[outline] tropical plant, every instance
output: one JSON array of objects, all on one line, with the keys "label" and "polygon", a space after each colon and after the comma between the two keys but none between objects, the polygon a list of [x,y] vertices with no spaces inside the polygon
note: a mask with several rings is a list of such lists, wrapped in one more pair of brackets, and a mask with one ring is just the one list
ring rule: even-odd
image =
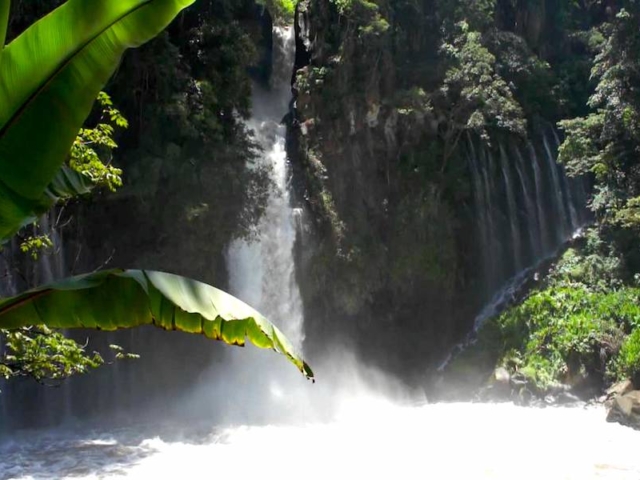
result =
[{"label": "tropical plant", "polygon": [[640,65],[637,54],[640,44],[640,33],[637,28],[640,17],[640,6],[635,2],[626,2],[628,8],[620,10],[612,21],[602,27],[606,37],[592,69],[592,78],[598,82],[589,102],[592,111],[586,116],[562,121],[558,124],[566,133],[566,137],[559,151],[559,160],[565,164],[570,175],[575,176],[589,174],[594,178],[594,194],[590,205],[602,227],[638,228],[640,178],[637,169],[637,156],[640,143],[640,100],[636,87],[640,79]]},{"label": "tropical plant", "polygon": [[[177,14],[196,0],[69,0],[29,28],[0,51],[0,239],[7,239],[66,195],[91,187],[87,172],[78,172],[64,166],[75,140],[99,93],[117,66],[125,50],[143,44],[162,31]],[[309,379],[314,374],[278,329],[245,304],[214,288],[193,280],[156,272],[112,270],[68,279],[0,301],[0,328],[11,329],[34,325],[62,328],[86,327],[107,330],[150,324],[166,329],[205,334],[210,338],[234,345],[244,345],[246,337],[258,347],[272,348],[288,357]],[[3,45],[7,30],[10,0],[0,0],[0,45]]]},{"label": "tropical plant", "polygon": [[246,338],[257,347],[274,349],[284,355],[310,379],[313,375],[308,365],[297,355],[288,339],[272,324],[256,311],[239,300],[224,292],[201,282],[166,273],[135,270],[107,270],[95,273],[73,277],[26,292],[14,297],[0,300],[0,322],[4,328],[15,329],[27,326],[45,324],[51,328],[91,328],[110,331],[119,329],[151,325],[164,329],[204,335],[208,338],[225,342],[230,345],[244,346]]},{"label": "tropical plant", "polygon": [[446,120],[440,134],[443,144],[442,172],[446,169],[449,161],[457,150],[458,145],[465,132],[473,132],[489,141],[489,132],[492,127],[522,136],[526,136],[526,121],[522,110],[508,84],[498,73],[496,67],[496,58],[482,43],[482,36],[480,32],[471,30],[469,24],[464,20],[455,25],[450,41],[445,41],[441,47],[442,53],[448,60],[450,65],[446,72],[441,86],[434,96],[433,103],[436,109]]}]

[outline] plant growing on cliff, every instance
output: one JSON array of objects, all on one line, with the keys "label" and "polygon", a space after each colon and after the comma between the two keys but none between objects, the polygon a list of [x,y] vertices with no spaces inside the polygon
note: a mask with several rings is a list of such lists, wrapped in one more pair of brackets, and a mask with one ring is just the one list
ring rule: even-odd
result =
[{"label": "plant growing on cliff", "polygon": [[602,382],[606,375],[622,375],[625,370],[617,365],[631,365],[640,359],[634,356],[633,342],[621,350],[625,333],[637,328],[640,323],[640,308],[638,304],[640,293],[637,289],[627,288],[612,292],[591,292],[584,286],[560,287],[556,286],[533,293],[520,305],[509,310],[496,320],[504,346],[502,361],[509,368],[522,372],[543,390],[554,383],[563,383],[578,387],[586,381]]},{"label": "plant growing on cliff", "polygon": [[[0,238],[6,239],[32,218],[46,211],[59,197],[54,194],[71,185],[60,185],[59,177],[70,178],[68,170],[61,170],[81,126],[90,111],[96,96],[114,71],[126,49],[140,45],[156,35],[184,8],[195,0],[135,0],[124,2],[71,0],[36,23],[0,51],[0,229]],[[272,348],[288,357],[307,377],[312,378],[312,372],[278,330],[256,312],[229,295],[196,281],[159,272],[111,270],[72,278],[0,301],[0,326],[10,330],[42,324],[59,328],[98,328],[106,330],[150,324],[166,329],[205,334],[209,338],[235,345],[244,345],[245,337],[261,348]],[[4,45],[9,15],[9,0],[0,2],[0,45]],[[109,130],[85,135],[108,146]],[[112,112],[116,123],[123,120]]]},{"label": "plant growing on cliff", "polygon": [[482,36],[480,32],[472,30],[466,20],[457,24],[450,40],[443,43],[441,50],[449,65],[441,85],[432,98],[432,102],[436,111],[443,119],[439,131],[443,146],[441,172],[445,171],[465,132],[474,132],[489,142],[490,129],[500,129],[522,136],[526,135],[526,122],[522,109],[514,97],[507,83],[496,71],[496,58],[482,43]]},{"label": "plant growing on cliff", "polygon": [[593,112],[586,116],[562,121],[558,124],[566,132],[566,137],[559,151],[559,160],[565,164],[570,175],[593,175],[595,182],[594,194],[591,207],[602,225],[629,227],[637,226],[638,199],[640,195],[640,175],[637,171],[637,158],[640,147],[640,100],[636,87],[640,82],[640,62],[636,53],[640,50],[640,33],[637,27],[640,20],[640,9],[635,2],[629,2],[629,9],[622,9],[611,23],[603,27],[607,37],[592,69],[592,77],[599,82],[588,103]]},{"label": "plant growing on cliff", "polygon": [[389,30],[390,25],[386,18],[381,14],[380,7],[375,1],[367,0],[332,0],[341,15],[351,20],[357,26],[359,34],[363,38],[375,38],[381,36]]},{"label": "plant growing on cliff", "polygon": [[274,18],[275,18],[276,22],[280,22],[289,24],[293,22],[297,0],[257,0],[257,3],[263,5],[268,8]]},{"label": "plant growing on cliff", "polygon": [[114,106],[109,95],[104,92],[100,92],[97,98],[100,114],[98,122],[93,128],[83,127],[76,138],[71,149],[68,163],[69,167],[90,180],[91,184],[113,191],[122,186],[122,170],[111,165],[112,151],[117,148],[114,136],[116,128],[128,128],[128,122]]}]

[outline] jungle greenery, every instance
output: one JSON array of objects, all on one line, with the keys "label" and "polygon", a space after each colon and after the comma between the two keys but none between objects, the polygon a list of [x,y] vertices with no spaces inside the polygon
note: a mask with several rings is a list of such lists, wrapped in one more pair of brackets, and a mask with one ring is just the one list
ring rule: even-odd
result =
[{"label": "jungle greenery", "polygon": [[[594,218],[583,239],[552,268],[550,278],[520,304],[486,326],[480,343],[494,354],[489,363],[501,362],[540,385],[577,381],[582,375],[599,384],[638,374],[636,303],[640,264],[639,113],[639,6],[636,0],[559,1],[555,0],[332,0],[328,9],[318,1],[308,0],[310,12],[322,12],[324,23],[313,30],[324,41],[295,80],[300,93],[298,106],[315,135],[306,136],[311,208],[330,233],[311,269],[320,279],[314,291],[319,309],[333,296],[328,311],[343,311],[347,319],[374,313],[420,329],[425,324],[424,297],[438,287],[417,283],[422,277],[447,288],[439,297],[446,298],[461,291],[472,295],[476,264],[466,252],[476,247],[459,238],[468,235],[471,198],[466,155],[467,138],[481,138],[490,150],[502,142],[523,144],[555,126],[561,137],[560,160],[570,175],[582,176],[590,186],[589,206]],[[332,158],[349,159],[351,155],[376,166],[366,172],[385,184],[369,187],[385,199],[377,202],[364,195],[361,212],[329,174],[338,168]],[[385,141],[367,138],[369,117],[387,120],[389,138]],[[421,225],[434,241],[413,244],[401,237],[395,250],[394,239],[411,228],[420,231]],[[373,159],[349,150],[347,142],[377,153]],[[430,209],[442,215],[423,222],[418,213]],[[364,127],[349,131],[349,114]],[[411,220],[396,228],[408,209]],[[405,258],[430,259],[419,265]],[[417,317],[423,318],[419,327],[410,322]],[[436,335],[425,326],[425,337]]]},{"label": "jungle greenery", "polygon": [[[0,52],[0,179],[0,236],[6,240],[58,202],[85,193],[97,185],[113,191],[121,185],[121,169],[111,166],[108,155],[117,145],[113,139],[114,127],[127,127],[127,122],[102,89],[113,73],[126,49],[142,45],[162,31],[181,10],[194,0],[167,0],[112,2],[70,0],[14,37]],[[0,309],[0,323],[7,336],[6,350],[3,354],[1,374],[6,377],[29,375],[39,379],[64,377],[99,365],[103,360],[96,354],[86,356],[81,346],[50,332],[49,328],[94,328],[112,330],[150,324],[166,329],[197,333],[235,345],[244,345],[245,337],[260,348],[271,348],[287,356],[308,378],[314,375],[288,341],[272,324],[241,302],[214,288],[187,278],[155,272],[131,270],[109,270],[67,279],[3,300]],[[22,252],[36,257],[38,251],[52,245],[46,235],[28,237],[22,244]],[[1,45],[9,29],[10,1],[0,3]],[[98,97],[98,121],[94,128],[81,128]]]},{"label": "jungle greenery", "polygon": [[[590,13],[592,22],[584,22],[587,12],[576,13],[570,8],[562,11],[562,22],[573,30],[574,38],[584,44],[583,52],[590,60],[590,74],[583,84],[590,85],[581,108],[572,108],[574,116],[566,116],[557,123],[565,136],[559,152],[559,161],[564,164],[569,175],[588,177],[593,184],[589,205],[595,219],[581,240],[556,263],[544,283],[521,303],[490,322],[481,330],[476,350],[497,351],[500,363],[514,372],[520,372],[542,391],[554,385],[568,384],[577,388],[599,386],[628,377],[640,383],[640,215],[640,171],[637,166],[640,150],[640,96],[636,88],[640,83],[640,3],[631,0],[618,2],[595,2]],[[583,59],[563,59],[563,74],[571,76],[584,69]],[[580,103],[575,92],[572,100],[566,99],[565,106]],[[558,84],[558,92],[567,87]]]},{"label": "jungle greenery", "polygon": [[[385,297],[390,318],[403,308],[413,323],[424,309],[424,293],[441,284],[446,298],[466,280],[460,277],[466,259],[456,256],[454,212],[463,211],[470,187],[464,180],[464,145],[467,135],[483,137],[490,145],[498,139],[533,136],[539,126],[557,123],[565,138],[559,156],[570,174],[586,176],[593,187],[590,203],[595,221],[583,239],[558,262],[548,280],[519,305],[487,325],[481,336],[504,364],[540,385],[577,381],[585,374],[604,381],[638,374],[638,335],[634,309],[640,269],[638,234],[638,94],[638,5],[632,0],[573,2],[548,0],[330,0],[335,21],[328,24],[322,60],[297,74],[297,86],[302,96],[322,98],[322,119],[338,122],[347,115],[341,109],[382,72],[395,89],[381,99],[381,109],[393,109],[404,129],[399,139],[397,164],[384,165],[392,195],[377,207],[369,204],[365,223],[340,216],[340,202],[327,187],[321,145],[312,145],[319,204],[335,237],[335,247],[322,252],[317,272],[340,272],[326,278],[317,296],[353,316]],[[105,90],[129,125],[122,130],[96,107],[85,128],[90,131],[105,123],[115,128],[110,138],[120,146],[112,162],[107,140],[94,152],[110,170],[92,169],[91,153],[68,167],[82,165],[102,180],[91,198],[71,202],[66,211],[78,225],[99,217],[100,223],[77,239],[96,253],[91,265],[101,265],[114,249],[114,263],[137,269],[150,265],[210,281],[226,275],[222,247],[237,236],[251,237],[269,186],[265,170],[246,167],[258,153],[243,121],[251,112],[251,81],[265,82],[267,74],[264,5],[278,21],[289,21],[295,4],[288,0],[198,0],[154,40],[126,55]],[[10,40],[62,1],[56,0],[15,0],[7,32]],[[21,232],[26,257],[52,251],[43,228],[29,226]],[[89,188],[68,172],[56,190],[60,199],[76,187]],[[382,231],[393,232],[387,245],[379,238]],[[406,292],[409,284],[418,285],[413,297]],[[201,235],[213,225],[216,235]]]}]

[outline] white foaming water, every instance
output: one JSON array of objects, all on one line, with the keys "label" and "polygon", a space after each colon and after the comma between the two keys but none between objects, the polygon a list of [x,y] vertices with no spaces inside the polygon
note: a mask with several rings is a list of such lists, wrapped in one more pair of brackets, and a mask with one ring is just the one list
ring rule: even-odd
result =
[{"label": "white foaming water", "polygon": [[640,479],[640,457],[637,453],[640,432],[604,422],[602,409],[531,409],[505,405],[470,404],[402,405],[374,396],[343,398],[331,421],[259,426],[211,427],[203,426],[197,432],[177,433],[175,426],[155,426],[153,430],[135,429],[52,435],[19,439],[0,447],[0,480],[55,479],[132,479],[287,478],[324,479],[401,478],[468,479],[541,480]]},{"label": "white foaming water", "polygon": [[[255,167],[266,168],[270,175],[271,187],[263,216],[255,230],[255,237],[250,240],[238,239],[231,244],[227,252],[230,292],[273,320],[299,350],[304,339],[302,302],[295,277],[294,246],[296,235],[296,222],[299,215],[290,204],[288,162],[286,148],[286,126],[282,124],[283,117],[287,114],[291,97],[290,78],[294,62],[295,44],[293,27],[275,27],[273,33],[273,73],[269,89],[255,83],[252,98],[253,114],[247,125],[253,132],[255,140],[262,150]],[[284,358],[250,348],[243,350],[234,349],[228,352],[224,363],[213,367],[203,375],[199,385],[184,396],[193,411],[208,411],[213,402],[216,417],[240,423],[252,422],[265,423],[293,407],[284,393],[294,387],[309,388],[302,377]]]},{"label": "white foaming water", "polygon": [[288,162],[285,141],[287,128],[280,122],[287,112],[291,93],[287,77],[293,70],[295,45],[293,28],[276,27],[274,31],[273,87],[265,91],[255,84],[253,91],[253,115],[248,124],[263,152],[258,164],[269,169],[272,184],[264,214],[256,230],[256,237],[253,241],[235,240],[230,247],[227,256],[231,293],[237,296],[256,308],[269,318],[284,322],[278,325],[296,346],[300,347],[303,340],[303,318],[300,294],[295,278],[293,251],[296,234],[296,214],[290,203]]}]

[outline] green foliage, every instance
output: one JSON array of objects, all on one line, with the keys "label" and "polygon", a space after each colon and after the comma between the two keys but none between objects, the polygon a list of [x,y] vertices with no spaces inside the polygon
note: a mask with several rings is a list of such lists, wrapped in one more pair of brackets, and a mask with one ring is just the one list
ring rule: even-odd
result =
[{"label": "green foliage", "polygon": [[0,357],[0,375],[6,379],[17,377],[29,377],[41,382],[48,380],[61,380],[73,375],[85,373],[91,369],[97,368],[104,364],[104,360],[97,351],[88,355],[83,346],[57,332],[52,331],[46,327],[29,327],[15,330],[0,330],[0,338],[4,338],[4,352]]},{"label": "green foliage", "polygon": [[278,22],[289,24],[293,22],[297,0],[257,0],[258,4],[266,6],[277,23]]},{"label": "green foliage", "polygon": [[6,1],[0,2],[0,57],[2,54],[2,50],[5,44],[9,18],[10,10],[10,2]]},{"label": "green foliage", "polygon": [[603,27],[606,36],[592,70],[592,76],[599,82],[588,103],[592,110],[587,116],[570,119],[560,122],[560,127],[565,130],[566,138],[559,151],[559,160],[563,162],[571,175],[592,174],[595,179],[594,197],[591,206],[602,226],[620,225],[624,228],[637,225],[635,218],[636,198],[640,193],[640,177],[636,168],[638,150],[640,146],[640,100],[635,87],[640,81],[640,62],[635,54],[640,48],[640,33],[637,27],[640,14],[637,7],[630,11],[622,9],[611,23]]},{"label": "green foliage", "polygon": [[[270,185],[268,170],[254,163],[260,152],[243,120],[251,113],[251,72],[262,79],[267,75],[267,68],[259,62],[267,52],[263,30],[247,28],[246,20],[256,14],[251,3],[202,0],[184,12],[183,21],[174,23],[167,32],[125,58],[110,86],[110,92],[132,125],[119,140],[118,165],[126,171],[127,181],[120,194],[132,198],[126,208],[130,210],[129,225],[136,228],[125,231],[125,224],[113,217],[121,226],[116,234],[128,240],[114,242],[120,250],[134,251],[141,263],[157,265],[162,269],[184,271],[195,277],[211,280],[217,278],[223,269],[220,253],[233,238],[250,236],[263,211]],[[113,227],[106,224],[99,236],[115,237]],[[202,235],[215,224],[217,235]],[[200,261],[203,255],[211,259],[210,263]],[[208,209],[196,208],[206,204]],[[100,209],[96,214],[105,215]]]},{"label": "green foliage", "polygon": [[[19,329],[9,330],[0,329],[0,339],[4,341],[3,352],[0,356],[0,376],[7,380],[19,377],[27,377],[35,380],[40,383],[59,382],[71,376],[86,373],[92,369],[98,368],[106,364],[99,352],[88,352],[85,345],[80,344],[59,332],[52,330],[45,326],[39,327],[24,327]],[[126,352],[119,345],[110,345],[109,349],[113,352],[115,360],[138,359],[138,355]]]},{"label": "green foliage", "polygon": [[606,292],[623,287],[624,269],[623,261],[611,244],[603,239],[597,228],[590,228],[585,231],[586,243],[582,248],[570,248],[564,253],[550,273],[546,282],[553,287],[562,286],[570,287],[578,285],[592,291]]},{"label": "green foliage", "polygon": [[111,192],[122,186],[122,170],[111,165],[111,153],[117,146],[114,138],[115,128],[128,128],[128,122],[114,106],[109,95],[104,92],[100,92],[97,99],[97,103],[100,109],[100,118],[94,128],[82,127],[71,149],[69,164],[70,168],[90,179],[92,185],[108,188]]},{"label": "green foliage", "polygon": [[506,82],[496,73],[496,57],[481,43],[481,33],[469,30],[469,25],[463,22],[458,25],[458,33],[452,42],[443,44],[442,49],[444,53],[452,62],[452,66],[447,70],[441,91],[456,114],[452,119],[461,128],[469,129],[487,137],[487,127],[491,125],[521,135],[526,135],[526,125],[521,108],[515,100]]},{"label": "green foliage", "polygon": [[[51,205],[51,201],[45,194],[45,190],[64,164],[73,143],[97,96],[119,63],[122,55],[127,48],[141,45],[156,35],[185,7],[194,0],[111,2],[87,2],[83,0],[70,0],[11,41],[3,50],[0,66],[0,174],[2,181],[0,188],[0,238],[8,238],[33,217],[46,211]],[[92,20],[82,23],[89,28],[77,28],[84,18]],[[39,135],[39,141],[33,141],[34,131]],[[52,115],[60,120],[51,122]]]},{"label": "green foliage", "polygon": [[54,245],[49,235],[43,234],[44,235],[28,236],[21,242],[20,247],[21,252],[29,255],[33,260],[37,260],[43,252],[51,251]]},{"label": "green foliage", "polygon": [[[313,373],[288,340],[275,326],[250,307],[233,297],[215,288],[197,281],[165,273],[135,270],[109,270],[66,279],[0,301],[0,324],[4,329],[13,330],[34,325],[46,325],[51,328],[65,329],[74,328],[96,328],[107,331],[150,325],[167,330],[198,334],[232,345],[245,346],[245,338],[258,347],[272,349],[285,356],[308,378],[313,379]],[[46,336],[44,342],[60,342],[58,337]]]},{"label": "green foliage", "polygon": [[612,370],[614,374],[617,378],[634,378],[640,374],[640,327],[636,327],[628,337],[624,341],[622,345],[618,356],[613,365]]},{"label": "green foliage", "polygon": [[380,6],[375,1],[367,0],[331,0],[336,6],[339,13],[354,22],[358,27],[359,36],[364,39],[371,39],[380,37],[386,33],[390,27],[388,20],[383,16],[380,10]]},{"label": "green foliage", "polygon": [[553,287],[532,294],[520,305],[509,310],[496,320],[504,346],[502,362],[512,369],[520,371],[533,380],[543,390],[555,383],[573,383],[587,373],[603,375],[617,362],[615,358],[626,331],[640,325],[640,289],[628,288],[606,293],[592,292],[582,286],[569,287]]},{"label": "green foliage", "polygon": [[442,27],[446,30],[455,30],[455,24],[462,21],[468,24],[472,30],[478,31],[482,31],[493,24],[494,17],[496,6],[496,0],[437,0],[438,11],[442,20]]},{"label": "green foliage", "polygon": [[432,99],[435,110],[446,119],[440,129],[440,137],[444,143],[442,171],[444,171],[450,158],[456,151],[460,139],[465,132],[470,131],[489,141],[491,129],[499,129],[522,136],[526,136],[526,120],[523,112],[505,80],[497,72],[496,57],[482,44],[482,36],[480,32],[471,30],[469,24],[463,21],[458,23],[450,40],[443,43],[441,50],[449,65],[439,89]]},{"label": "green foliage", "polygon": [[484,37],[486,46],[496,58],[496,72],[510,84],[510,89],[528,119],[535,115],[540,115],[544,118],[552,118],[556,113],[559,97],[553,90],[556,86],[557,81],[549,62],[537,55],[524,38],[514,33],[497,30],[490,30]]}]

